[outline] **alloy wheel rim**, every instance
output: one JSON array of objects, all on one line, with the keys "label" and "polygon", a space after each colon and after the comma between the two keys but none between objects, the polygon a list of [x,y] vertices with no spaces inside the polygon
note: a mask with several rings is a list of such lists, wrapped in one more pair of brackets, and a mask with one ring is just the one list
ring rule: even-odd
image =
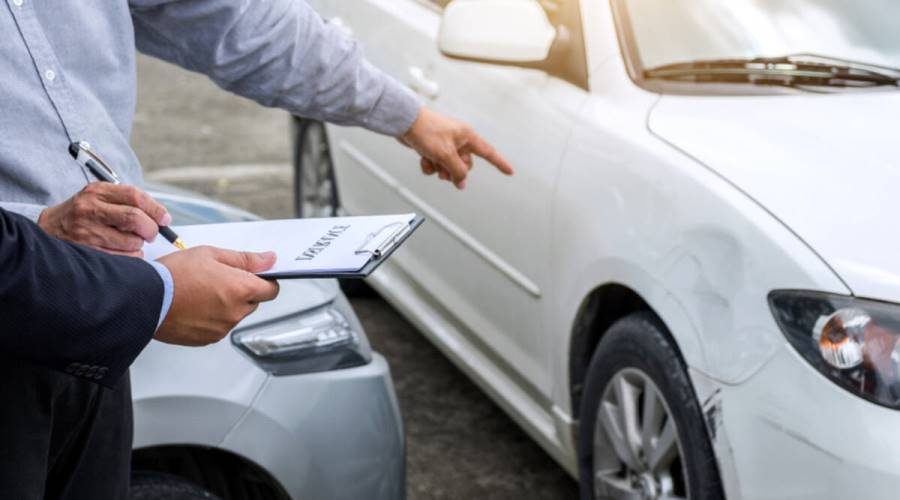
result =
[{"label": "alloy wheel rim", "polygon": [[331,159],[328,153],[328,147],[321,125],[314,124],[309,126],[305,129],[301,149],[301,180],[300,191],[302,216],[307,217],[329,217],[333,215],[333,207],[335,206]]},{"label": "alloy wheel rim", "polygon": [[604,389],[594,424],[594,444],[592,468],[595,498],[643,500],[656,499],[685,499],[690,497],[684,463],[683,448],[675,421],[660,391],[647,374],[637,368],[625,368],[615,374]]}]

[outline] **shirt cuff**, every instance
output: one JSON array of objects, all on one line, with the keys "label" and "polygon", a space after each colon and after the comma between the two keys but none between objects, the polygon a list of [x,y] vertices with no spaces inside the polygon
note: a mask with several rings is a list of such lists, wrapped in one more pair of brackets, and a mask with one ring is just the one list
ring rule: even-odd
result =
[{"label": "shirt cuff", "polygon": [[5,209],[19,214],[24,216],[36,223],[46,206],[42,205],[26,203],[10,202],[1,202],[0,206]]},{"label": "shirt cuff", "polygon": [[[395,137],[399,137],[408,131],[418,116],[419,111],[422,106],[417,96],[405,86],[387,74],[382,73],[383,85],[382,93],[376,104],[371,110],[364,120],[364,126],[373,131]],[[378,71],[367,62],[363,62],[374,72]]]},{"label": "shirt cuff", "polygon": [[163,282],[164,286],[164,294],[157,327],[157,331],[166,317],[170,309],[174,293],[174,282],[170,272],[165,265],[155,261],[147,261],[156,270]]}]

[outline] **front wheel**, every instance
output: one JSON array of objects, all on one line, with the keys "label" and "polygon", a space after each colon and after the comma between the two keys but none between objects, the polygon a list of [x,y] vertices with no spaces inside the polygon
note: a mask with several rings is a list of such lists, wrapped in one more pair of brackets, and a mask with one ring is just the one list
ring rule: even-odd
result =
[{"label": "front wheel", "polygon": [[638,313],[616,322],[604,336],[591,360],[581,406],[579,441],[581,499],[723,499],[716,462],[698,403],[683,363],[659,321],[650,313]]}]

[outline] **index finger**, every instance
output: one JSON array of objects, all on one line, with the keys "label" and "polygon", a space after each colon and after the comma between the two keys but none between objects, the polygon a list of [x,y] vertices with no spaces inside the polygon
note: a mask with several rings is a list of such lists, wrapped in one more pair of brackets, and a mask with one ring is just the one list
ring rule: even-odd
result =
[{"label": "index finger", "polygon": [[280,285],[276,280],[272,280],[256,277],[254,286],[251,294],[250,301],[253,303],[257,303],[270,301],[276,298],[280,290]]},{"label": "index finger", "polygon": [[166,226],[171,224],[171,217],[166,209],[148,194],[137,187],[124,185],[116,185],[107,191],[106,197],[107,201],[112,203],[130,205],[138,208],[148,215],[155,222],[160,225]]},{"label": "index finger", "polygon": [[246,271],[234,270],[239,274],[235,274],[231,282],[237,292],[242,300],[249,304],[258,304],[262,302],[270,301],[277,297],[280,287],[276,280],[263,278]]},{"label": "index finger", "polygon": [[473,132],[468,142],[470,147],[471,152],[481,157],[492,164],[503,173],[511,176],[514,172],[512,165],[491,145],[477,134]]}]

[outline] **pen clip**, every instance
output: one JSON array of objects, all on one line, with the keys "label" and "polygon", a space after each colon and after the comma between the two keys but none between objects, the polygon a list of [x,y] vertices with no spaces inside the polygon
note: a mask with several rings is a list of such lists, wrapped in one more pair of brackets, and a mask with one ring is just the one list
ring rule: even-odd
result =
[{"label": "pen clip", "polygon": [[[379,259],[389,247],[396,242],[409,228],[409,224],[402,222],[395,222],[386,225],[376,231],[369,234],[361,245],[354,253],[357,255],[367,253]],[[387,233],[384,239],[379,241],[378,236]]]},{"label": "pen clip", "polygon": [[70,143],[69,152],[77,162],[92,170],[96,168],[102,171],[94,173],[104,180],[116,184],[120,184],[120,179],[116,172],[96,153],[92,150],[90,144],[84,140]]}]

